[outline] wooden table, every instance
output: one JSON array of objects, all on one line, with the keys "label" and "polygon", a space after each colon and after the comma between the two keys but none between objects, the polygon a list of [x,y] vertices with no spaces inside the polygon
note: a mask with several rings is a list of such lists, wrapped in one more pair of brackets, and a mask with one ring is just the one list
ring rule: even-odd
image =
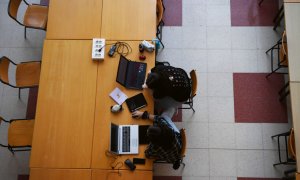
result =
[{"label": "wooden table", "polygon": [[[284,7],[285,9],[285,18],[287,38],[288,47],[289,65],[289,73],[291,104],[293,124],[295,134],[296,152],[296,157],[298,162],[300,159],[300,70],[300,53],[299,49],[300,45],[300,24],[299,20],[300,16],[300,3],[289,3],[293,0],[285,1]],[[299,162],[297,166],[297,171],[300,172]],[[292,2],[300,2],[299,0],[295,0]]]},{"label": "wooden table", "polygon": [[88,40],[46,40],[44,44],[38,99],[31,155],[30,167],[59,168],[90,168],[91,162],[92,145],[94,121],[95,104],[96,100],[97,73],[98,63],[91,60],[91,55],[92,41]]},{"label": "wooden table", "polygon": [[[128,158],[138,157],[145,158],[144,152],[146,145],[139,146],[139,155],[125,155],[119,156],[115,162],[113,158],[109,158],[105,155],[105,151],[109,149],[110,131],[110,123],[113,122],[117,124],[152,124],[152,122],[148,120],[137,120],[132,118],[130,113],[125,103],[123,105],[124,110],[118,114],[112,114],[110,111],[110,106],[116,104],[108,95],[117,87],[122,91],[129,97],[139,93],[143,92],[144,95],[148,104],[143,110],[147,109],[149,112],[153,113],[154,108],[152,96],[148,90],[135,90],[127,89],[118,83],[116,81],[116,77],[120,55],[117,54],[112,58],[106,55],[106,56],[103,62],[99,62],[98,71],[97,88],[97,92],[95,114],[94,136],[93,145],[92,168],[111,169],[111,164],[115,164],[118,162],[124,162]],[[126,42],[132,47],[133,52],[128,55],[127,58],[133,60],[139,61],[138,58],[140,54],[138,50],[139,41],[130,41]],[[145,62],[147,63],[147,73],[154,66],[155,54],[154,52],[150,53],[145,52],[144,54],[147,58]],[[147,159],[146,161],[146,165],[137,165],[137,169],[141,169],[152,170],[152,161]],[[129,169],[124,164],[120,169]],[[105,43],[110,44],[115,42],[108,41]],[[106,48],[106,52],[108,52],[110,46]]]},{"label": "wooden table", "polygon": [[156,37],[156,0],[103,0],[102,21],[101,32],[101,36],[107,40],[151,40]]},{"label": "wooden table", "polygon": [[140,179],[147,180],[152,179],[153,173],[152,175],[152,171],[143,171],[135,170],[134,172],[126,170],[107,170],[93,169],[95,170],[87,169],[40,169],[35,168],[31,169],[30,179],[33,180],[107,180],[129,180],[127,179],[134,180],[142,180]]},{"label": "wooden table", "polygon": [[48,22],[47,26],[46,39],[91,39],[95,37],[100,37],[101,31],[102,2],[102,0],[71,0],[73,1],[65,0],[51,0],[49,7]]}]

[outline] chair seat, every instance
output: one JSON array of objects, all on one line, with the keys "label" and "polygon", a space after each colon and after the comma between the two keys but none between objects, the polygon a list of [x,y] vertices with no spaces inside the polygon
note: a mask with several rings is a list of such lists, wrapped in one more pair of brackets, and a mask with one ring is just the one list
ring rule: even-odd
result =
[{"label": "chair seat", "polygon": [[8,130],[8,142],[9,146],[13,147],[18,146],[31,146],[32,142],[33,131],[34,125],[34,120],[15,120],[11,122],[11,123]]},{"label": "chair seat", "polygon": [[28,63],[22,63],[17,65],[16,74],[16,84],[19,88],[20,87],[37,86],[39,84],[40,70],[41,66],[40,62],[30,62]]},{"label": "chair seat", "polygon": [[44,6],[34,5],[29,5],[24,16],[24,24],[25,26],[37,28],[42,29],[46,29],[47,24],[48,12],[48,7]]}]

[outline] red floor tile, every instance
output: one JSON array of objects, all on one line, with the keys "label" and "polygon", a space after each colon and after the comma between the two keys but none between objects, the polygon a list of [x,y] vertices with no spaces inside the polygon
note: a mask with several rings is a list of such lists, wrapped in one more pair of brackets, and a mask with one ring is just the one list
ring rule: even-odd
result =
[{"label": "red floor tile", "polygon": [[182,180],[182,177],[180,176],[153,176],[153,180]]},{"label": "red floor tile", "polygon": [[178,109],[177,114],[176,112],[172,118],[172,121],[175,122],[182,122],[182,109]]},{"label": "red floor tile", "polygon": [[182,26],[182,0],[163,0],[164,6],[165,6],[165,10],[163,20],[166,26]]},{"label": "red floor tile", "polygon": [[271,75],[268,79],[265,78],[266,74],[264,73],[233,73],[234,97],[234,104],[235,118],[235,122],[240,123],[288,123],[287,114],[287,110],[285,102],[280,102],[278,92],[284,85],[284,78],[282,74],[275,74]]},{"label": "red floor tile", "polygon": [[29,180],[29,175],[18,175],[18,180]]},{"label": "red floor tile", "polygon": [[29,93],[28,101],[27,106],[26,118],[29,119],[34,119],[35,117],[36,108],[37,98],[38,92],[38,88],[30,88]]},{"label": "red floor tile", "polygon": [[278,0],[264,0],[260,7],[259,4],[258,6],[259,0],[231,0],[230,4],[231,6],[231,25],[234,26],[274,26],[273,19],[278,11],[279,7],[278,2]]}]

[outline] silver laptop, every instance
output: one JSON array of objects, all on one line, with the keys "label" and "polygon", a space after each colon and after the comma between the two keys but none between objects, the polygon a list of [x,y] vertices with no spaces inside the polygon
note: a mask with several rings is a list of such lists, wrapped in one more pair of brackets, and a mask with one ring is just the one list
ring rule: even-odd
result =
[{"label": "silver laptop", "polygon": [[111,123],[111,131],[110,150],[111,152],[117,154],[138,154],[138,147],[139,143],[138,138],[138,125],[118,125]]}]

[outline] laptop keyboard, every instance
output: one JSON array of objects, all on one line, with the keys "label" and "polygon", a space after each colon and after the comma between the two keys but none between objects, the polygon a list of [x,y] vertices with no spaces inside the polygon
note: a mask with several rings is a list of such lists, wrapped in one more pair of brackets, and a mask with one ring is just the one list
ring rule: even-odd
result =
[{"label": "laptop keyboard", "polygon": [[125,152],[130,152],[130,128],[129,126],[125,126],[123,127],[122,128],[122,134],[123,132],[122,136],[123,140],[122,138],[122,144],[123,142],[122,147],[122,151]]}]

